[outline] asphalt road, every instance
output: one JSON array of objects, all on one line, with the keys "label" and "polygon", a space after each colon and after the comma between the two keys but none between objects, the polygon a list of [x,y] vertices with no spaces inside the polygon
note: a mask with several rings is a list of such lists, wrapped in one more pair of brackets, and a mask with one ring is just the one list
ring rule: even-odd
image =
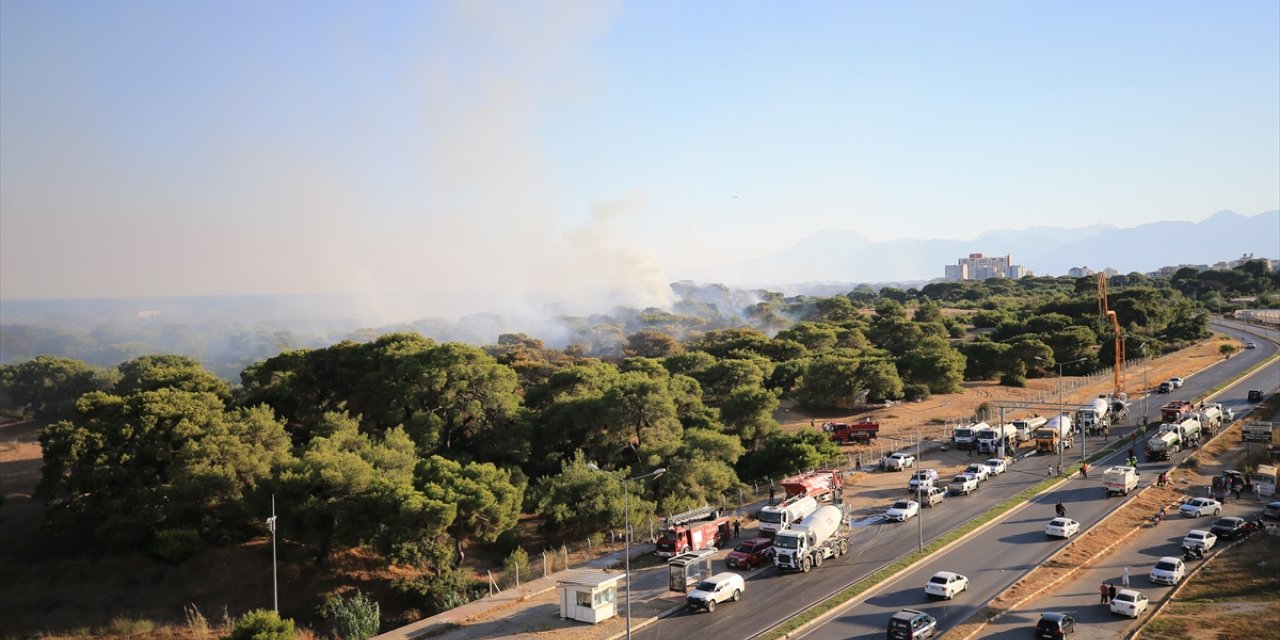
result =
[{"label": "asphalt road", "polygon": [[[1103,499],[1099,476],[1087,481],[1068,480],[1057,491],[1038,497],[1027,508],[1015,510],[981,535],[955,546],[921,568],[876,590],[868,599],[808,632],[809,638],[881,637],[889,615],[903,606],[925,607],[948,629],[1052,553],[1053,549],[1043,535],[1044,522],[1053,515],[1052,505],[1060,499],[1068,507],[1068,515],[1089,526],[1118,502]],[[918,523],[912,519],[905,523],[860,522],[850,537],[851,554],[827,562],[809,574],[779,572],[771,566],[750,576],[743,602],[719,608],[713,615],[682,610],[632,634],[642,639],[705,637],[752,638],[807,607],[830,596],[918,547]],[[950,498],[938,507],[924,510],[924,537],[926,542],[975,517],[1044,477],[1048,459],[1034,457],[1017,461],[1006,474],[987,481],[974,495]],[[1150,405],[1156,413],[1160,404],[1175,399],[1199,399],[1210,388],[1275,354],[1276,346],[1249,335],[1259,348],[1245,351],[1200,374],[1189,377],[1184,387],[1171,394],[1151,396]],[[929,575],[941,568],[968,574],[973,584],[968,592],[951,602],[925,602],[922,588]],[[1276,367],[1268,367],[1222,395],[1219,400],[1239,413],[1250,405],[1244,400],[1248,388],[1272,391],[1280,387]],[[1142,464],[1142,480],[1149,483],[1158,467]],[[1113,430],[1113,437],[1121,437],[1132,429],[1132,421],[1127,427]],[[1140,413],[1141,398],[1136,398],[1131,413]]]}]

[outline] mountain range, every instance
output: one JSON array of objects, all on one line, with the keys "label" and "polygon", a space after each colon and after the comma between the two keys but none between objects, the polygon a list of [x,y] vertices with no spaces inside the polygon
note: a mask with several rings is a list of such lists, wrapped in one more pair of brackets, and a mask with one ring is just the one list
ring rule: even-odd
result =
[{"label": "mountain range", "polygon": [[874,243],[854,231],[822,231],[781,252],[749,259],[728,267],[707,269],[693,275],[696,280],[746,286],[761,286],[820,281],[877,283],[932,280],[943,277],[944,267],[972,253],[1012,256],[1012,262],[1037,275],[1064,275],[1072,267],[1088,267],[1096,271],[1112,267],[1121,273],[1153,271],[1165,266],[1208,265],[1250,254],[1259,258],[1280,259],[1280,209],[1249,216],[1223,210],[1199,222],[1156,222],[1129,228],[1099,225],[1076,228],[1036,227],[987,231],[972,240],[905,239]]}]

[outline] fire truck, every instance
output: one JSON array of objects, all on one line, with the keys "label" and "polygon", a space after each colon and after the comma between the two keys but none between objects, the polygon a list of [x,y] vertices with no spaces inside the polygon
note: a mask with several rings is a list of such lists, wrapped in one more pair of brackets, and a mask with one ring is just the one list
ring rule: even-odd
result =
[{"label": "fire truck", "polygon": [[663,532],[656,544],[656,555],[663,557],[671,557],[684,553],[710,548],[723,548],[731,538],[731,519],[727,516],[721,516],[717,508],[705,506],[670,516],[663,520]]},{"label": "fire truck", "polygon": [[879,423],[874,421],[864,421],[852,424],[844,423],[833,423],[829,422],[824,425],[824,430],[828,432],[832,441],[845,444],[853,443],[866,444],[878,437]]},{"label": "fire truck", "polygon": [[786,478],[781,481],[781,485],[785,491],[787,499],[799,496],[811,496],[820,502],[830,502],[835,501],[842,496],[843,480],[841,473],[838,469],[822,469]]}]

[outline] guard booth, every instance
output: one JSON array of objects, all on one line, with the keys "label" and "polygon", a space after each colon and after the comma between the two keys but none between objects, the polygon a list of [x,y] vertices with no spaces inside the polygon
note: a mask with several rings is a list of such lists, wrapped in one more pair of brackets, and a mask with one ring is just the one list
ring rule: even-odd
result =
[{"label": "guard booth", "polygon": [[712,561],[717,550],[713,548],[709,548],[678,555],[668,560],[669,582],[669,590],[687,594],[689,587],[712,575]]},{"label": "guard booth", "polygon": [[556,581],[560,596],[560,617],[595,624],[609,619],[617,614],[617,583],[625,578],[626,573],[610,573],[597,570],[579,569],[563,572],[563,577]]}]

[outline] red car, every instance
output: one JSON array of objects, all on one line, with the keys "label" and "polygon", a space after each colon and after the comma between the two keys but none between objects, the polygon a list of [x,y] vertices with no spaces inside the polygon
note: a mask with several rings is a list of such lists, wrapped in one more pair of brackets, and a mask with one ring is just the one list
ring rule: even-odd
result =
[{"label": "red car", "polygon": [[771,563],[776,552],[771,539],[762,537],[743,541],[738,544],[725,560],[728,567],[749,570],[754,567],[764,566]]}]

